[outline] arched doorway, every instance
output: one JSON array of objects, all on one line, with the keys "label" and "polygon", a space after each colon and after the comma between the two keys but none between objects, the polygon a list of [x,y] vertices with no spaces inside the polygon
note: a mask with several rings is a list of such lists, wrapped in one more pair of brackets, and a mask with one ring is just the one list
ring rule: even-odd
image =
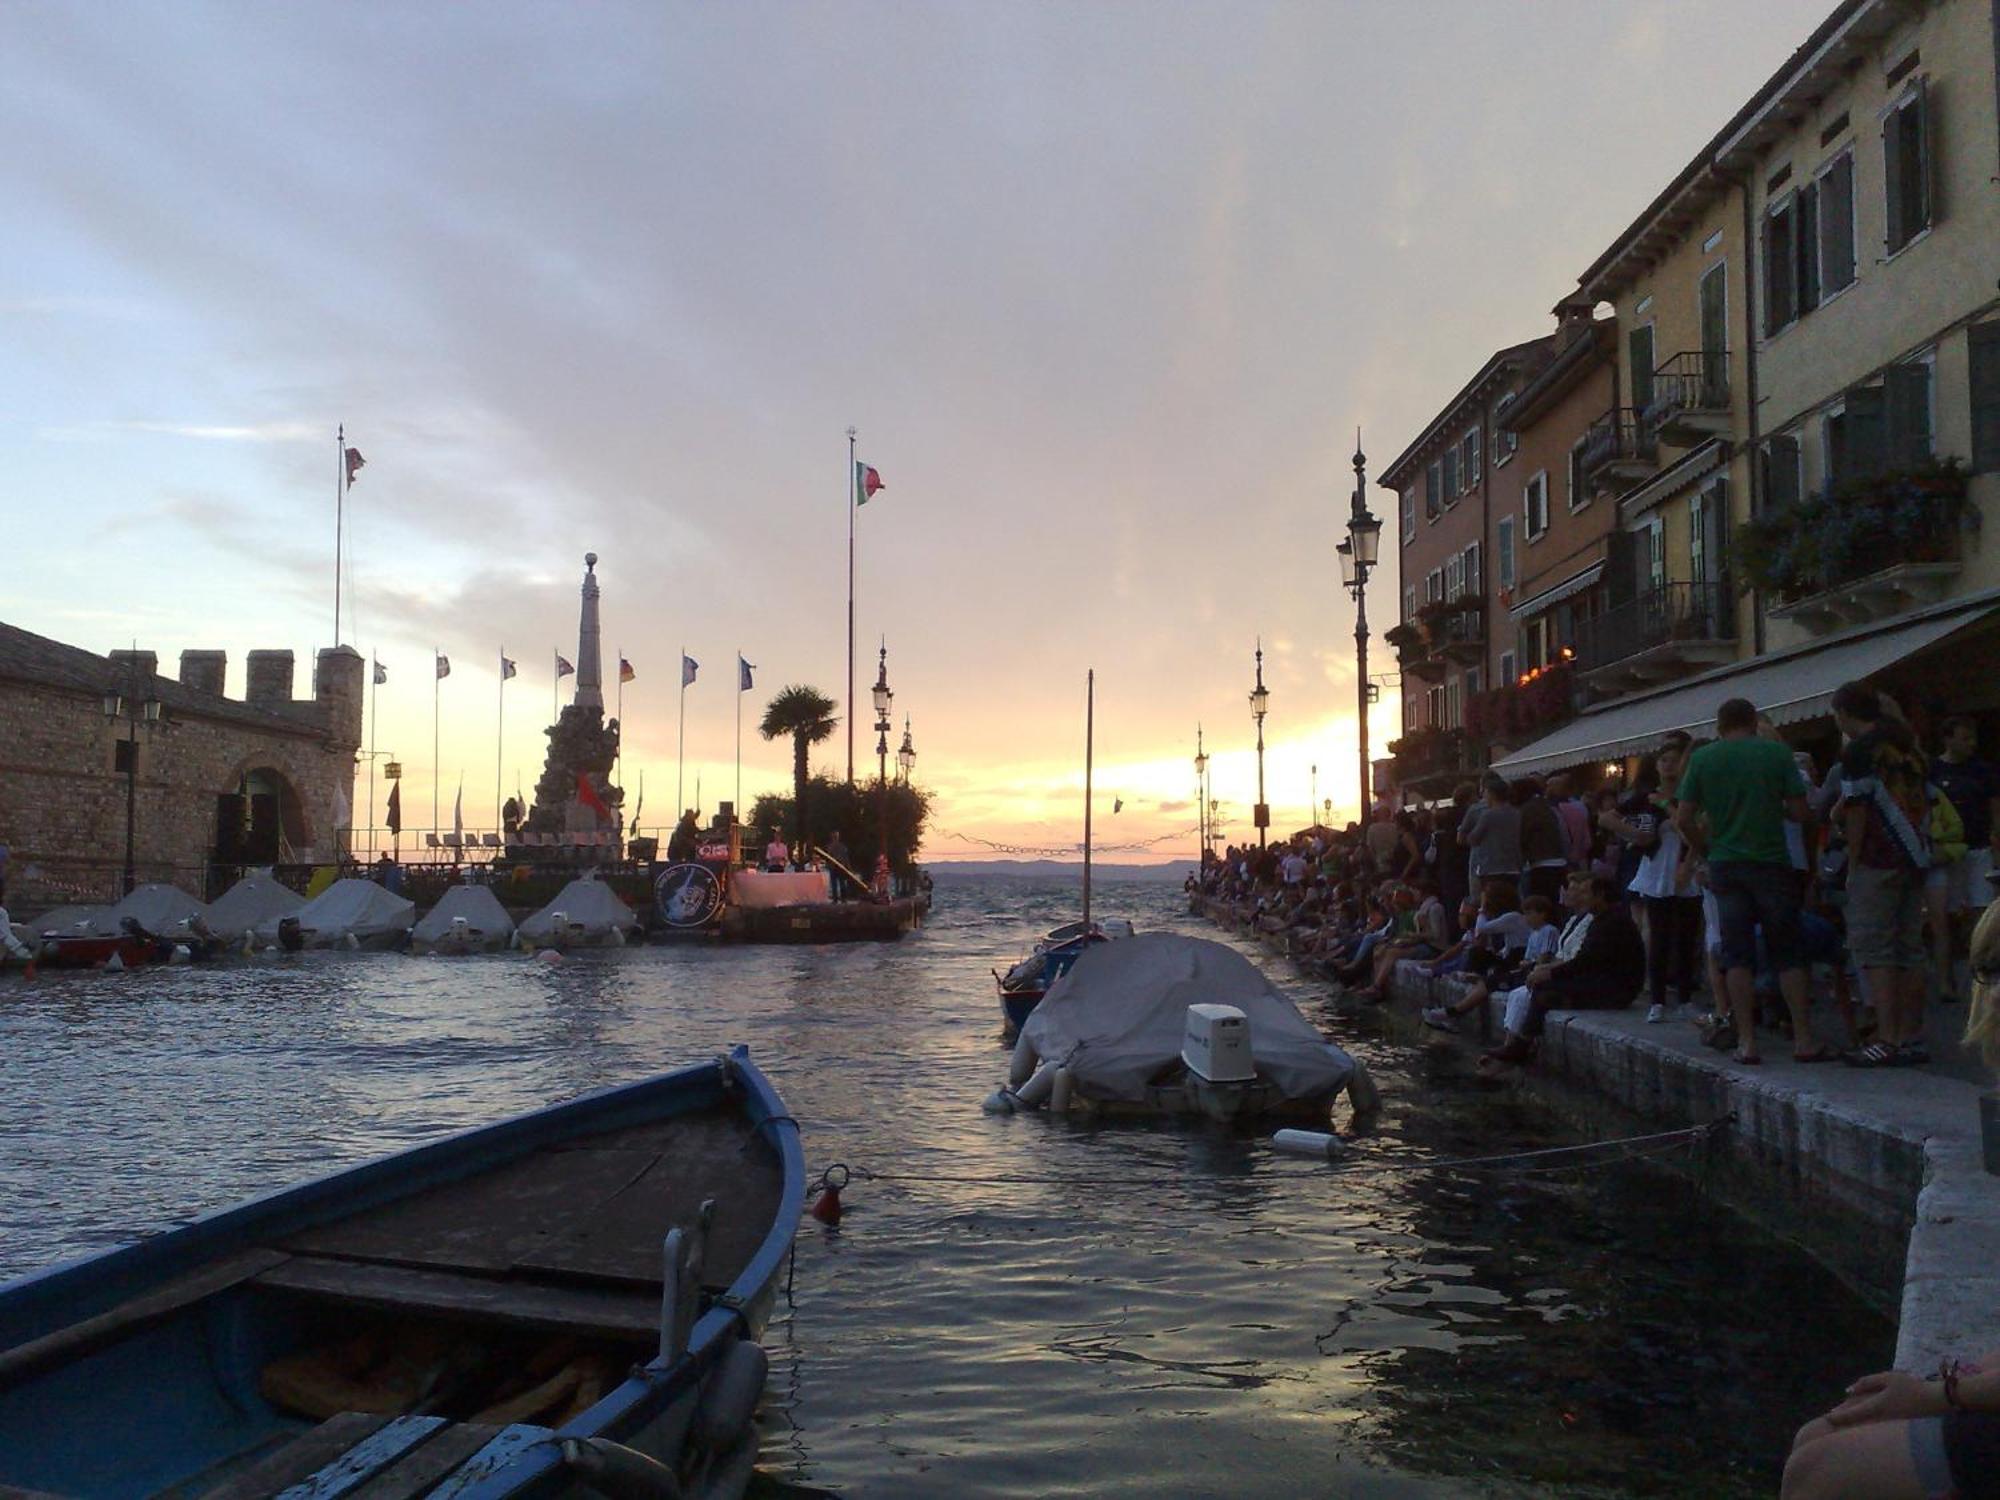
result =
[{"label": "arched doorway", "polygon": [[226,865],[269,865],[291,862],[302,856],[310,841],[302,799],[285,772],[264,765],[242,772],[235,790],[217,795],[215,862]]}]

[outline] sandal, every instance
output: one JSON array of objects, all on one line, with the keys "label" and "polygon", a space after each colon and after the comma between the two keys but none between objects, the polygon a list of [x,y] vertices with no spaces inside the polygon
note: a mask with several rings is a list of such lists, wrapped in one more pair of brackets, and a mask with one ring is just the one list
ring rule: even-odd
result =
[{"label": "sandal", "polygon": [[1841,1057],[1839,1050],[1829,1044],[1822,1044],[1809,1053],[1803,1054],[1793,1053],[1793,1062],[1801,1064],[1809,1064],[1831,1062]]},{"label": "sandal", "polygon": [[1712,1019],[1711,1023],[1704,1026],[1700,1037],[1704,1044],[1719,1051],[1726,1051],[1736,1047],[1739,1040],[1737,1031],[1732,1022]]},{"label": "sandal", "polygon": [[1747,1055],[1739,1050],[1734,1055],[1733,1060],[1740,1065],[1762,1065],[1764,1061],[1760,1055]]},{"label": "sandal", "polygon": [[1869,1043],[1844,1054],[1841,1059],[1846,1065],[1861,1068],[1875,1068],[1896,1066],[1898,1062],[1898,1049],[1892,1045],[1877,1041]]}]

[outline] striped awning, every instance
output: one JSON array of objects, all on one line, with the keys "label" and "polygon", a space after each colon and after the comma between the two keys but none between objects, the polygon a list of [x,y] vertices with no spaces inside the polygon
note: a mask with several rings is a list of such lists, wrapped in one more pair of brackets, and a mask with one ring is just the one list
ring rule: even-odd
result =
[{"label": "striped awning", "polygon": [[1617,701],[1585,713],[1556,731],[1493,764],[1492,769],[1512,778],[1655,750],[1668,733],[1678,730],[1700,735],[1712,734],[1716,710],[1727,698],[1746,697],[1777,724],[1799,723],[1828,714],[1833,693],[1848,680],[1867,679],[2000,611],[2000,599],[1990,594],[1937,607],[1918,616],[1864,626],[1829,640],[1720,668],[1684,684]]},{"label": "striped awning", "polygon": [[1606,564],[1601,559],[1570,578],[1510,607],[1509,618],[1516,621],[1525,619],[1590,588],[1601,578]]}]

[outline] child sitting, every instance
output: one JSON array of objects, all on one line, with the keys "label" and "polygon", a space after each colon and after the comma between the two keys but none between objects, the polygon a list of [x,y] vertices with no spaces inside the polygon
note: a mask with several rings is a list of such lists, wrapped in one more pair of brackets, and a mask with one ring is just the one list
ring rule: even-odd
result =
[{"label": "child sitting", "polygon": [[1556,953],[1560,932],[1554,922],[1555,906],[1546,896],[1532,895],[1523,902],[1520,913],[1526,928],[1525,945],[1517,956],[1510,955],[1508,968],[1493,970],[1478,978],[1463,998],[1449,1006],[1426,1008],[1421,1015],[1424,1023],[1436,1029],[1455,1032],[1459,1029],[1459,1017],[1476,1013],[1495,991],[1511,990],[1525,983],[1527,973],[1537,965],[1551,960]]}]

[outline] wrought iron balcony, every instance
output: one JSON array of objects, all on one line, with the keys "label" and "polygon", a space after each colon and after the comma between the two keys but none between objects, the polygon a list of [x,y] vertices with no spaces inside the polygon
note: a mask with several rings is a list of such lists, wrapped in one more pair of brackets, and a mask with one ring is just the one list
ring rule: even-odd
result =
[{"label": "wrought iron balcony", "polygon": [[1692,668],[1717,665],[1734,658],[1734,594],[1727,583],[1680,583],[1660,585],[1577,626],[1576,666],[1594,692],[1621,691],[1674,677]]},{"label": "wrought iron balcony", "polygon": [[1597,419],[1587,430],[1579,460],[1580,479],[1593,492],[1609,493],[1651,475],[1657,466],[1657,443],[1643,414],[1632,408],[1615,408]]},{"label": "wrought iron balcony", "polygon": [[1680,446],[1690,446],[1729,431],[1731,397],[1727,351],[1685,351],[1672,357],[1654,372],[1653,398],[1642,414],[1646,426],[1662,440]]}]

